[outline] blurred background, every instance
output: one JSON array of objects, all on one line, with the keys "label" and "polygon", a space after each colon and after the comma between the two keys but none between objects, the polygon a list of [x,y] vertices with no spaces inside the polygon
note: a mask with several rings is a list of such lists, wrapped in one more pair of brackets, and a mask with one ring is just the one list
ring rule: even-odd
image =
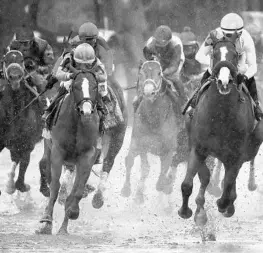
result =
[{"label": "blurred background", "polygon": [[[164,24],[170,26],[175,33],[181,33],[184,26],[190,26],[193,33],[194,32],[201,43],[210,30],[219,26],[220,20],[227,12],[238,12],[244,19],[246,24],[256,23],[262,31],[263,25],[263,0],[257,0],[154,0],[11,0],[0,0],[0,33],[1,39],[0,43],[2,49],[7,46],[16,30],[23,24],[30,25],[37,35],[47,40],[52,46],[57,57],[63,49],[62,44],[63,36],[67,36],[71,30],[76,33],[80,25],[86,21],[93,21],[100,29],[101,35],[108,41],[114,52],[115,64],[115,74],[117,79],[124,88],[133,86],[136,81],[139,61],[143,58],[142,53],[142,49],[145,42],[151,35],[157,26]],[[130,90],[126,92],[130,112],[132,112],[131,105],[131,101],[135,94],[135,90]],[[259,61],[259,69],[262,69],[262,58]],[[263,51],[263,44],[260,39],[260,50]]]}]

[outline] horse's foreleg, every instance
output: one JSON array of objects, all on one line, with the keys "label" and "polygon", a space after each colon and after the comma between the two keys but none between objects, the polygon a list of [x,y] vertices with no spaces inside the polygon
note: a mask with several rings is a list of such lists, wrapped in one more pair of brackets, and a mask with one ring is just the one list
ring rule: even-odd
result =
[{"label": "horse's foreleg", "polygon": [[210,180],[210,171],[206,165],[205,162],[205,158],[202,162],[202,160],[199,160],[200,163],[198,169],[198,173],[199,179],[201,184],[200,185],[199,191],[195,201],[196,201],[197,207],[195,214],[195,218],[194,219],[196,224],[201,226],[205,225],[207,221],[207,217],[206,212],[204,208],[205,198],[205,192]]},{"label": "horse's foreleg", "polygon": [[194,148],[192,148],[190,153],[189,158],[186,175],[184,180],[182,184],[181,183],[181,188],[183,200],[182,206],[179,210],[178,212],[179,216],[186,219],[191,217],[192,215],[192,211],[189,207],[188,204],[189,198],[192,193],[193,185],[193,180],[197,173],[199,165],[200,165],[199,157]]},{"label": "horse's foreleg", "polygon": [[47,140],[44,140],[44,153],[42,158],[39,163],[40,177],[40,192],[44,195],[42,196],[49,197],[50,195],[50,190],[48,186],[51,182],[51,150],[47,144]]},{"label": "horse's foreleg", "polygon": [[26,192],[30,190],[30,185],[26,184],[25,183],[25,174],[29,164],[30,160],[30,155],[32,150],[26,150],[28,151],[23,151],[25,152],[21,155],[19,161],[20,159],[19,172],[18,177],[15,184],[16,189],[20,191],[21,192]]},{"label": "horse's foreleg", "polygon": [[131,143],[130,148],[128,154],[125,159],[126,175],[125,181],[123,187],[121,191],[121,195],[124,197],[129,197],[131,194],[131,182],[130,184],[131,171],[134,164],[134,161],[137,155],[138,155],[136,151],[135,145],[133,145],[134,141],[135,140],[131,140]]},{"label": "horse's foreleg", "polygon": [[71,190],[70,187],[72,187],[73,183],[73,181],[75,173],[75,165],[65,165],[64,168],[62,175],[61,182],[61,186],[60,188],[58,200],[59,204],[64,205],[70,191]]},{"label": "horse's foreleg", "polygon": [[168,172],[173,159],[174,152],[172,151],[169,152],[169,153],[160,157],[161,165],[161,171],[156,185],[156,189],[157,191],[161,191],[167,194],[169,194],[172,192],[173,188],[173,182],[168,177]]},{"label": "horse's foreleg", "polygon": [[139,183],[137,189],[135,198],[135,202],[138,204],[140,204],[144,203],[144,196],[145,186],[145,182],[149,174],[150,168],[147,157],[147,155],[148,154],[145,153],[141,154],[141,175]]},{"label": "horse's foreleg", "polygon": [[5,189],[6,193],[11,194],[13,194],[16,190],[14,179],[15,175],[15,171],[19,161],[17,158],[16,160],[12,162],[12,165],[10,170],[8,174],[8,179],[6,183]]},{"label": "horse's foreleg", "polygon": [[[207,190],[210,194],[216,196],[214,197],[219,197],[221,195],[222,191],[219,185],[220,183],[220,174],[222,166],[222,162],[218,160],[217,161],[217,163],[213,169],[212,168],[212,173],[209,185],[207,189]],[[211,157],[214,160],[216,160],[216,159]]]},{"label": "horse's foreleg", "polygon": [[255,182],[255,171],[254,160],[256,159],[254,159],[250,161],[250,170],[249,174],[248,187],[249,191],[255,191],[257,188],[257,184]]},{"label": "horse's foreleg", "polygon": [[89,177],[92,167],[94,163],[94,159],[96,151],[96,150],[93,146],[92,148],[78,159],[76,166],[76,174],[73,187],[71,192],[66,201],[65,206],[65,216],[66,216],[70,219],[77,219],[79,215],[79,203],[83,196],[85,185]]},{"label": "horse's foreleg", "polygon": [[63,157],[59,149],[54,146],[53,145],[51,152],[51,175],[50,192],[50,196],[48,204],[45,209],[44,215],[40,221],[40,222],[44,224],[45,225],[35,232],[37,233],[46,234],[50,234],[52,233],[52,229],[53,211],[55,203],[57,199],[60,186],[60,178],[62,169],[63,161]]},{"label": "horse's foreleg", "polygon": [[223,212],[227,211],[228,207],[232,208],[232,213],[231,217],[233,215],[235,211],[233,207],[234,207],[233,204],[236,198],[236,193],[235,188],[233,191],[233,187],[235,187],[236,181],[237,175],[238,177],[239,170],[242,165],[242,164],[239,163],[235,164],[231,163],[229,164],[225,164],[225,169],[224,186],[223,193],[220,199],[217,200],[218,211],[222,213],[225,213]]}]

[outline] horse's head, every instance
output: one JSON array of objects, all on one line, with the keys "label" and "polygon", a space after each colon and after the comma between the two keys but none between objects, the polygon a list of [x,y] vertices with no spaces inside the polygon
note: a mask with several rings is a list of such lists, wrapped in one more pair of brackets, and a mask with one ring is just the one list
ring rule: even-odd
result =
[{"label": "horse's head", "polygon": [[5,77],[13,90],[16,90],[20,88],[20,83],[23,78],[25,73],[24,69],[25,69],[24,65],[24,61],[23,56],[21,52],[16,50],[12,50],[8,52],[7,52],[5,56],[4,57],[3,64],[3,68],[5,76]]},{"label": "horse's head", "polygon": [[77,107],[77,109],[81,116],[85,118],[89,118],[93,113],[97,102],[98,96],[98,91],[97,82],[94,74],[86,71],[87,72],[81,72],[77,74],[72,86],[72,92],[74,96],[74,100]]},{"label": "horse's head", "polygon": [[217,80],[217,88],[221,95],[225,95],[229,94],[233,86],[236,82],[237,72],[238,58],[238,54],[236,50],[235,42],[238,36],[236,33],[236,36],[232,36],[231,39],[225,37],[222,39],[218,40],[213,43],[213,66],[212,70],[213,74],[212,74]]},{"label": "horse's head", "polygon": [[147,61],[145,62],[144,62],[141,68],[139,76],[139,92],[141,92],[145,98],[153,101],[160,91],[162,86],[162,69],[160,63],[157,61]]}]

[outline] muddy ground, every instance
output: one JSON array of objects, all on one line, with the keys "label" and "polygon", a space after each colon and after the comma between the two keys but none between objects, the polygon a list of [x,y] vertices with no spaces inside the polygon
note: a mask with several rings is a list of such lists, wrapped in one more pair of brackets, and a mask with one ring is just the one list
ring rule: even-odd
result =
[{"label": "muddy ground", "polygon": [[[215,198],[208,195],[206,204],[209,215],[209,222],[204,231],[214,234],[216,238],[215,242],[202,242],[200,229],[194,226],[193,217],[188,220],[183,220],[178,216],[177,212],[181,204],[181,196],[180,185],[183,179],[185,171],[185,165],[181,164],[178,169],[178,173],[173,194],[168,198],[172,204],[173,210],[167,210],[167,198],[156,192],[155,186],[160,169],[159,158],[149,155],[151,171],[147,181],[146,200],[144,204],[140,206],[134,203],[135,190],[140,174],[140,162],[138,158],[133,168],[132,179],[132,186],[133,194],[129,199],[123,198],[120,194],[124,181],[125,173],[124,160],[129,144],[131,131],[130,127],[127,132],[125,144],[117,158],[113,169],[109,177],[105,204],[102,209],[96,210],[91,205],[92,194],[81,202],[81,211],[79,219],[75,221],[70,221],[68,236],[57,236],[56,234],[63,219],[63,208],[60,204],[55,205],[53,232],[52,236],[35,235],[34,231],[38,228],[40,219],[45,205],[46,200],[39,192],[39,175],[38,164],[43,151],[43,143],[38,144],[31,156],[31,162],[26,177],[26,182],[31,185],[30,194],[15,194],[11,197],[4,193],[4,186],[11,163],[8,149],[0,153],[0,188],[2,192],[0,199],[0,252],[107,252],[175,252],[179,253],[232,252],[257,253],[263,252],[263,169],[261,168],[263,164],[262,148],[256,159],[256,169],[258,188],[255,192],[249,192],[247,188],[248,170],[248,164],[244,164],[238,178],[237,189],[236,214],[231,218],[224,218],[216,209]],[[199,183],[196,178],[190,204],[193,210],[195,209],[195,199]],[[98,178],[93,174],[91,180],[94,184],[98,183]]]}]

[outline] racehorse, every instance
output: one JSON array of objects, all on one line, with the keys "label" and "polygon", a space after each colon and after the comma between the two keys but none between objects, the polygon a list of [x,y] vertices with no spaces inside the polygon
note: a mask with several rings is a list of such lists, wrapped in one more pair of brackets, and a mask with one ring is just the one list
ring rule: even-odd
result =
[{"label": "racehorse", "polygon": [[[57,117],[56,124],[52,127],[51,134],[52,137],[51,152],[47,152],[42,162],[42,166],[46,163],[47,169],[51,163],[50,198],[43,217],[40,222],[45,224],[35,233],[52,234],[52,218],[54,205],[57,199],[60,186],[59,180],[61,175],[62,166],[65,162],[76,165],[76,176],[72,190],[65,203],[65,213],[64,220],[60,229],[59,233],[63,234],[67,233],[68,219],[77,219],[79,215],[79,203],[83,195],[85,185],[88,179],[93,165],[97,157],[96,149],[99,132],[99,126],[100,120],[97,108],[98,96],[99,94],[96,80],[94,74],[90,72],[82,72],[77,74],[72,86],[70,93],[66,94]],[[120,104],[125,119],[123,123],[109,130],[106,134],[109,139],[107,143],[108,151],[103,163],[100,183],[97,191],[93,198],[93,206],[98,209],[104,204],[104,198],[105,184],[109,173],[113,165],[114,160],[122,145],[125,133],[127,122],[126,108],[122,94],[122,90],[112,86],[111,87],[116,95]]]},{"label": "racehorse", "polygon": [[129,151],[125,161],[126,167],[126,179],[121,193],[125,197],[129,197],[131,193],[131,187],[130,180],[131,172],[136,156],[140,156],[142,164],[141,169],[141,178],[137,189],[135,201],[142,204],[144,201],[144,194],[145,182],[148,176],[150,168],[147,158],[147,153],[151,153],[160,157],[161,163],[161,171],[156,186],[157,191],[169,194],[172,192],[173,186],[168,175],[173,156],[176,151],[177,145],[177,136],[179,131],[182,126],[182,117],[180,117],[180,110],[179,96],[177,108],[175,108],[171,99],[167,92],[167,86],[162,77],[162,70],[159,61],[145,61],[142,66],[139,74],[138,93],[142,95],[142,100],[134,115],[134,120],[131,141]]},{"label": "racehorse", "polygon": [[210,179],[210,172],[204,162],[207,156],[211,155],[219,159],[223,164],[225,169],[224,184],[223,192],[221,198],[217,200],[218,211],[222,213],[226,217],[231,217],[235,212],[234,202],[237,196],[236,191],[236,179],[243,163],[254,159],[262,142],[262,121],[255,126],[255,121],[251,98],[244,84],[237,84],[237,74],[238,54],[235,46],[236,34],[231,39],[226,38],[219,40],[213,37],[213,70],[210,83],[201,89],[202,90],[192,118],[187,126],[190,145],[190,152],[186,175],[181,187],[183,200],[182,206],[178,212],[182,218],[190,218],[192,215],[192,211],[188,206],[188,201],[192,191],[194,177],[198,174],[201,184],[196,200],[197,207],[195,214],[195,223],[203,225],[207,222],[207,216],[204,207],[205,199],[204,195]]},{"label": "racehorse", "polygon": [[[17,189],[21,192],[26,192],[30,190],[30,185],[25,184],[25,174],[30,161],[30,155],[36,145],[41,139],[42,126],[41,115],[43,112],[43,105],[37,100],[29,106],[27,106],[35,97],[36,90],[25,79],[25,70],[23,56],[20,51],[10,50],[4,57],[3,63],[4,79],[1,80],[1,84],[0,115],[0,152],[5,148],[10,150],[12,165],[10,172],[8,174],[8,180],[6,186],[6,192],[9,194],[13,194]],[[19,163],[19,173],[16,182],[14,182],[15,170]]]}]

